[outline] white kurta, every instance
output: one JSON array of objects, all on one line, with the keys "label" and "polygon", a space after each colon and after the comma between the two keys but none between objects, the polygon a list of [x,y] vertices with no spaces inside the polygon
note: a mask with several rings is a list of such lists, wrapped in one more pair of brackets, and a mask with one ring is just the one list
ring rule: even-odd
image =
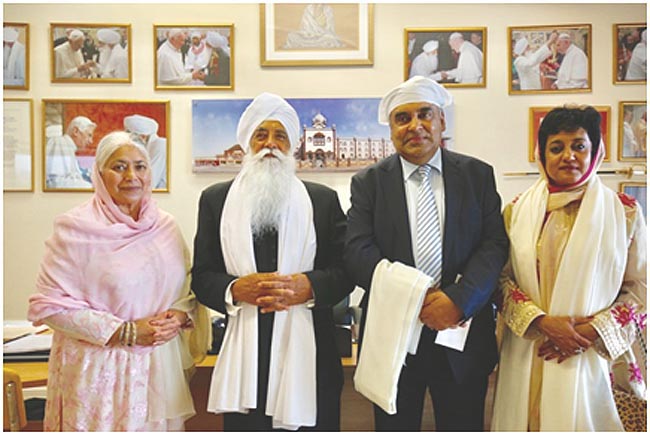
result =
[{"label": "white kurta", "polygon": [[640,148],[631,125],[627,122],[623,122],[623,157],[636,157],[640,155]]},{"label": "white kurta", "polygon": [[207,67],[211,56],[212,50],[208,47],[202,42],[201,47],[196,54],[194,51],[194,46],[191,47],[187,54],[185,65],[185,69],[188,71],[199,70]]},{"label": "white kurta", "polygon": [[447,71],[448,77],[454,80],[458,83],[481,83],[483,74],[483,54],[481,50],[470,42],[464,41],[460,48],[460,54],[458,60],[457,68]]},{"label": "white kurta", "polygon": [[83,179],[79,164],[75,154],[77,147],[71,137],[67,135],[50,138],[46,145],[46,184],[48,188],[92,188],[92,184]]},{"label": "white kurta", "polygon": [[4,44],[4,56],[3,73],[4,85],[25,85],[25,47],[22,43],[15,41],[12,47]]},{"label": "white kurta", "polygon": [[118,44],[114,46],[106,63],[102,70],[102,78],[128,78],[129,69],[128,66],[128,53],[127,49]]},{"label": "white kurta", "polygon": [[158,81],[160,85],[187,85],[192,79],[192,74],[185,71],[180,50],[173,47],[169,41],[165,41],[158,50],[157,55]]},{"label": "white kurta", "polygon": [[438,58],[437,54],[430,54],[423,52],[416,56],[412,63],[409,78],[417,75],[425,77],[428,77],[434,73],[438,68]]},{"label": "white kurta", "polygon": [[557,81],[555,82],[558,89],[587,88],[588,68],[588,60],[586,54],[579,48],[573,44],[571,44],[566,53],[559,68]]},{"label": "white kurta", "polygon": [[154,189],[167,188],[167,145],[166,138],[159,137],[155,134],[152,134],[146,146],[150,158],[152,177],[152,186]]},{"label": "white kurta", "polygon": [[81,78],[82,76],[77,68],[84,63],[84,61],[81,50],[73,51],[68,41],[54,48],[55,58],[55,74],[56,78]]},{"label": "white kurta", "polygon": [[542,86],[541,83],[540,71],[539,64],[548,58],[552,53],[546,44],[542,44],[535,52],[522,56],[517,57],[514,61],[514,65],[518,75],[521,90],[540,90]]},{"label": "white kurta", "polygon": [[631,58],[629,62],[625,78],[625,80],[646,80],[647,72],[647,48],[646,43],[642,41],[637,44],[633,50]]}]

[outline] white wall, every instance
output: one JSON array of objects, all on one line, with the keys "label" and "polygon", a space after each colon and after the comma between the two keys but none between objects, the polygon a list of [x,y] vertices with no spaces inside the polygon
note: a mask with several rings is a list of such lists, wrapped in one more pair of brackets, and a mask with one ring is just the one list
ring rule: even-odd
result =
[{"label": "white wall", "polygon": [[[104,5],[4,4],[4,21],[30,23],[30,91],[4,91],[4,98],[30,98],[34,99],[36,188],[34,193],[4,193],[4,319],[20,319],[25,317],[28,296],[32,293],[46,238],[51,234],[53,217],[89,198],[89,193],[42,193],[41,99],[50,98],[171,100],[171,192],[154,195],[160,206],[176,216],[188,243],[192,242],[195,230],[198,198],[201,190],[212,183],[229,179],[231,175],[193,174],[191,170],[191,99],[250,98],[265,90],[289,97],[378,97],[403,80],[403,28],[487,26],[487,88],[451,89],[455,102],[455,150],[489,161],[496,169],[498,189],[506,202],[533,182],[534,177],[518,178],[504,177],[503,172],[535,170],[535,165],[527,162],[528,106],[558,105],[570,102],[612,106],[612,157],[617,155],[618,101],[646,99],[645,85],[612,85],[613,24],[646,21],[646,4],[554,4],[550,5],[484,4],[376,4],[375,9],[375,61],[373,67],[260,67],[259,48],[259,6],[255,4]],[[512,26],[592,23],[592,92],[582,94],[508,95],[507,27]],[[153,24],[205,24],[233,23],[235,38],[235,91],[153,91]],[[50,22],[107,23],[132,23],[133,79],[132,84],[50,84],[49,27]],[[337,190],[344,210],[349,207],[349,174],[307,174],[303,178],[327,184]],[[622,177],[604,177],[609,186],[616,189]],[[602,169],[625,166],[614,159]]]}]

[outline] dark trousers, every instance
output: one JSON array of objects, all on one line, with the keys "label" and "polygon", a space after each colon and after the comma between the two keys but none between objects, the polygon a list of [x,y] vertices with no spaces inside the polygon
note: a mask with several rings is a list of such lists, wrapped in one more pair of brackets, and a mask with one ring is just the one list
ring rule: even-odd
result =
[{"label": "dark trousers", "polygon": [[425,393],[428,386],[433,406],[437,431],[484,431],[484,407],[488,381],[487,375],[465,380],[460,383],[456,382],[451,370],[444,347],[434,344],[433,337],[425,327],[416,355],[408,355],[401,372],[398,385],[397,412],[394,416],[388,414],[375,404],[375,431],[420,431]]}]

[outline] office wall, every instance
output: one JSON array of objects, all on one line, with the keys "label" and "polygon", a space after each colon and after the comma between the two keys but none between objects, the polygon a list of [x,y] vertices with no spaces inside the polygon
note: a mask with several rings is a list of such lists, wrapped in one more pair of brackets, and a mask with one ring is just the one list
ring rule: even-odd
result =
[{"label": "office wall", "polygon": [[[378,97],[403,80],[403,28],[408,27],[452,27],[487,26],[487,86],[483,88],[450,89],[455,101],[455,150],[486,160],[494,166],[501,195],[506,202],[532,183],[535,177],[505,177],[503,172],[536,170],[527,160],[528,140],[528,107],[555,105],[571,102],[612,106],[612,156],[617,154],[618,101],[646,99],[645,85],[612,85],[612,24],[646,21],[646,4],[463,4],[376,4],[375,9],[375,61],[372,67],[261,67],[259,55],[259,8],[257,4],[145,4],[94,5],[74,4],[4,4],[4,21],[29,23],[31,78],[29,91],[4,91],[4,98],[30,98],[34,100],[36,190],[32,193],[4,193],[4,257],[3,261],[4,319],[20,319],[25,317],[28,296],[32,293],[46,238],[51,234],[53,217],[89,198],[89,193],[43,193],[42,188],[41,98],[56,98],[171,100],[171,192],[154,195],[159,205],[176,216],[187,242],[191,243],[195,230],[198,197],[202,189],[211,184],[232,177],[224,174],[193,174],[191,168],[191,99],[250,98],[265,90],[289,97]],[[593,25],[592,91],[587,93],[508,96],[507,26],[587,24]],[[153,91],[153,24],[215,24],[233,23],[235,36],[235,89],[231,91]],[[132,25],[133,79],[131,84],[50,84],[49,27],[50,22],[107,23],[128,23]],[[349,173],[331,174],[300,174],[305,179],[327,184],[337,190],[344,210],[349,207]],[[616,189],[623,176],[605,176],[606,184]],[[603,169],[627,166],[613,158]]]}]

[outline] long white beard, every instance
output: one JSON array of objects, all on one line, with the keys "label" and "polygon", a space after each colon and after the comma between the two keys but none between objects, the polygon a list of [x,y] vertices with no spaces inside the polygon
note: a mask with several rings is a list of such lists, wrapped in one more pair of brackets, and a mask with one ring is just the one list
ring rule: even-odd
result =
[{"label": "long white beard", "polygon": [[[242,184],[245,200],[249,202],[251,228],[254,237],[261,236],[266,232],[278,229],[281,218],[289,205],[289,200],[293,179],[295,175],[295,158],[291,155],[286,155],[278,150],[263,149],[255,155],[246,154],[243,161],[242,174]],[[272,154],[278,158],[265,158],[266,154]]]}]

